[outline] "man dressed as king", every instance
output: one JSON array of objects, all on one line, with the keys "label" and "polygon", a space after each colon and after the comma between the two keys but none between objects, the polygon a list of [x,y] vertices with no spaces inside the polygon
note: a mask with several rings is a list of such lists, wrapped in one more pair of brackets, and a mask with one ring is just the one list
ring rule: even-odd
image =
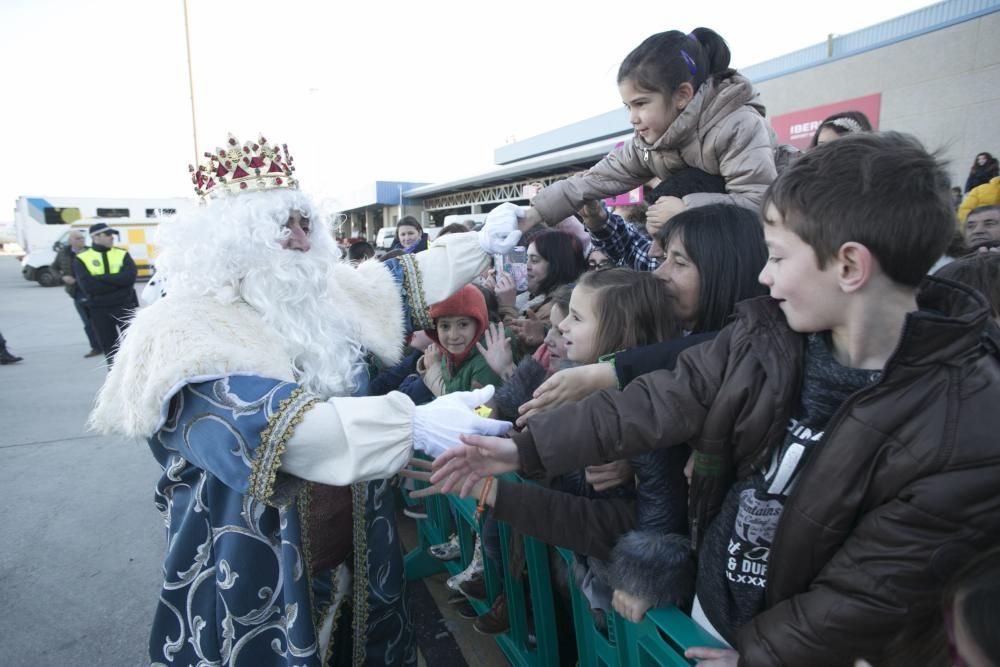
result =
[{"label": "man dressed as king", "polygon": [[429,327],[428,306],[443,300],[483,271],[494,253],[508,252],[518,240],[516,207],[507,204],[493,212],[481,232],[446,236],[426,251],[383,263],[369,262],[354,268],[341,259],[327,224],[297,185],[287,148],[259,140],[242,144],[233,137],[193,171],[193,180],[206,205],[161,226],[157,269],[169,279],[168,294],[134,316],[90,418],[98,431],[145,439],[163,470],[154,495],[167,527],[163,579],[149,644],[151,665],[244,666],[415,665],[413,633],[405,602],[403,563],[388,479],[401,469],[415,450],[433,456],[458,443],[459,433],[502,434],[511,425],[477,416],[473,409],[490,398],[493,388],[447,396],[418,408],[404,395],[366,396],[369,361],[396,364],[409,331]]}]

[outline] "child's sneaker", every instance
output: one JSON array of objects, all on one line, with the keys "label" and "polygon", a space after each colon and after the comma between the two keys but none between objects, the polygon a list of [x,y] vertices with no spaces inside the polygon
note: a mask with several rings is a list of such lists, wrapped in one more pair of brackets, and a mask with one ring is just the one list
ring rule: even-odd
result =
[{"label": "child's sneaker", "polygon": [[427,550],[431,556],[442,561],[448,561],[456,559],[461,555],[461,551],[457,534],[453,534],[448,542],[430,546]]},{"label": "child's sneaker", "polygon": [[477,536],[473,557],[466,569],[448,579],[446,584],[449,589],[456,592],[460,592],[459,585],[475,577],[482,576],[484,569],[481,546]]}]

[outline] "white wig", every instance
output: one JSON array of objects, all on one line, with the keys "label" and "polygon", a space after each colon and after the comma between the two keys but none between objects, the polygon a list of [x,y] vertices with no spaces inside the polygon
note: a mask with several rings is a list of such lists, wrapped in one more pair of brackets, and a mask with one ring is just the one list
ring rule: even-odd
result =
[{"label": "white wig", "polygon": [[[298,190],[278,189],[261,192],[224,196],[159,227],[157,269],[170,279],[168,294],[210,295],[225,305],[241,299],[254,308],[286,340],[286,350],[303,387],[323,396],[343,395],[354,391],[357,374],[363,366],[362,349],[346,319],[335,312],[327,298],[333,266],[342,260],[326,220],[321,219],[309,198]],[[292,211],[310,220],[310,251],[302,252],[286,249],[280,244],[292,233],[285,227]]]}]

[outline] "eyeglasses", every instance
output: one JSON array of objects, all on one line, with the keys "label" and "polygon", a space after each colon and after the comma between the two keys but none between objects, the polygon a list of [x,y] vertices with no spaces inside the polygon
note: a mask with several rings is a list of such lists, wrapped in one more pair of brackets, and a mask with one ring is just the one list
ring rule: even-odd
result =
[{"label": "eyeglasses", "polygon": [[614,266],[610,260],[605,260],[598,262],[592,261],[588,261],[587,265],[589,270],[594,270],[608,268]]}]

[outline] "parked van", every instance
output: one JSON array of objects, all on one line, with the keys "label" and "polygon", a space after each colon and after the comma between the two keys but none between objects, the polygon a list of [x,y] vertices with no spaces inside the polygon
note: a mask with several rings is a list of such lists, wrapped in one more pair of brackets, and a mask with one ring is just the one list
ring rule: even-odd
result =
[{"label": "parked van", "polygon": [[375,241],[375,245],[376,249],[389,250],[394,242],[395,238],[396,227],[384,227],[378,230]]},{"label": "parked van", "polygon": [[36,247],[26,254],[21,261],[23,277],[27,280],[37,282],[45,288],[62,284],[56,269],[53,265],[60,249],[67,244],[70,231],[81,231],[90,245],[88,230],[91,225],[100,222],[105,222],[120,233],[114,246],[127,250],[136,264],[138,277],[142,279],[148,278],[152,272],[151,260],[154,253],[153,236],[161,220],[157,219],[108,218],[100,219],[93,218],[79,220],[70,224],[52,245],[47,247]]}]

